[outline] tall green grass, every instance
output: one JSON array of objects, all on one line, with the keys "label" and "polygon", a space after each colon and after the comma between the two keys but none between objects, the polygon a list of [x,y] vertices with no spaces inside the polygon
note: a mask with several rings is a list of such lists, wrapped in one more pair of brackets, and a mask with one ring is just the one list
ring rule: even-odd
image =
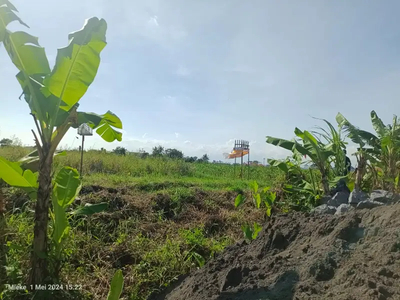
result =
[{"label": "tall green grass", "polygon": [[[278,169],[261,166],[250,166],[250,174],[248,175],[249,170],[248,166],[243,166],[243,178],[240,177],[241,167],[227,164],[201,163],[189,163],[182,160],[177,160],[160,157],[148,157],[144,159],[133,155],[128,155],[124,156],[111,153],[106,153],[96,150],[84,151],[83,160],[83,173],[85,180],[92,184],[99,183],[116,185],[123,184],[127,184],[131,182],[137,182],[166,180],[181,184],[190,182],[204,185],[210,188],[239,187],[249,180],[256,180],[262,184],[271,184],[277,181],[282,175]],[[54,167],[56,170],[64,166],[70,166],[79,169],[81,156],[79,151],[74,150],[66,151],[66,156],[57,156],[54,161]],[[10,160],[15,161],[27,154],[31,149],[16,146],[14,147],[6,147],[0,148],[0,155]]]}]

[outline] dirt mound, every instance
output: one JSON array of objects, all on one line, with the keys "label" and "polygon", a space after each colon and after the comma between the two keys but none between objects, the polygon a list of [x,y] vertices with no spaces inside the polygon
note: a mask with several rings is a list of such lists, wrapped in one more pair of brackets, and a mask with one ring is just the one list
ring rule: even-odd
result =
[{"label": "dirt mound", "polygon": [[223,253],[200,269],[192,273],[171,290],[152,299],[180,300],[184,299],[197,300],[211,299],[218,300],[236,300],[335,299],[351,300],[356,299],[400,299],[400,211],[400,204],[370,209],[354,210],[342,216],[321,215],[313,216],[309,214],[295,213],[274,216],[265,227],[257,239],[250,244],[243,242],[227,248]]}]

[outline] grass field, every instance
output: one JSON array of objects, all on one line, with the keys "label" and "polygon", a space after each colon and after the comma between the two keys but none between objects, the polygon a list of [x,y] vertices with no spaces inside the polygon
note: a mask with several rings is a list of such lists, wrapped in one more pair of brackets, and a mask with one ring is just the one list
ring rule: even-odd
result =
[{"label": "grass field", "polygon": [[[249,202],[240,209],[234,208],[234,200],[238,192],[248,191],[249,179],[240,180],[238,167],[234,175],[233,165],[205,163],[188,163],[177,160],[150,157],[142,159],[132,155],[120,156],[110,153],[103,153],[99,151],[88,151],[84,153],[83,187],[75,205],[90,203],[107,202],[109,206],[107,211],[90,217],[71,219],[72,231],[66,243],[60,282],[82,284],[82,289],[74,292],[59,292],[51,297],[55,299],[105,299],[111,278],[116,269],[123,269],[125,284],[124,299],[146,299],[150,294],[166,287],[181,275],[201,266],[225,248],[243,237],[241,226],[246,223],[260,222],[264,221],[264,214]],[[9,229],[7,266],[11,283],[24,282],[29,261],[29,251],[33,237],[33,204],[24,193],[12,188],[4,188],[7,201],[7,224]],[[251,166],[250,180],[256,180],[260,186],[273,186],[282,181],[283,175],[276,169],[260,166]],[[80,153],[76,151],[68,151],[66,155],[55,158],[55,169],[65,166],[79,168],[80,160]],[[21,147],[7,147],[0,149],[0,156],[16,161],[30,151]],[[18,299],[30,299],[23,296],[9,293],[7,297]]]}]

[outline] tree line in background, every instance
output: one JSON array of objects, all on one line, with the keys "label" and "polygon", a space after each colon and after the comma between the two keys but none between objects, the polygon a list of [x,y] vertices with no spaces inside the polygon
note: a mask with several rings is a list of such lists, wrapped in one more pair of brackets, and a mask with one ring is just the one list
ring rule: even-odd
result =
[{"label": "tree line in background", "polygon": [[[118,155],[122,155],[131,154],[139,156],[140,158],[153,157],[164,157],[172,159],[182,159],[186,162],[191,162],[189,163],[197,162],[201,162],[205,163],[209,162],[209,158],[207,154],[204,154],[200,159],[196,156],[184,156],[183,152],[177,149],[173,148],[165,148],[160,145],[152,148],[152,153],[148,152],[141,148],[138,152],[129,152],[126,148],[122,147],[116,147],[112,152]],[[102,148],[102,151],[105,152],[105,148]]]}]

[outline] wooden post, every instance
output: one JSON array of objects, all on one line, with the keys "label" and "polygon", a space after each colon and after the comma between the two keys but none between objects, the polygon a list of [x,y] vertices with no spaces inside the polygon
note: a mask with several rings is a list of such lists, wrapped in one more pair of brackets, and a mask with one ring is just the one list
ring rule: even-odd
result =
[{"label": "wooden post", "polygon": [[83,173],[82,174],[83,170],[83,159],[84,143],[85,135],[82,135],[82,140],[81,155],[80,170],[80,177],[82,177]]},{"label": "wooden post", "polygon": [[248,150],[248,181],[250,178],[250,150]]},{"label": "wooden post", "polygon": [[243,179],[243,154],[241,157],[241,179]]},{"label": "wooden post", "polygon": [[234,177],[236,180],[236,158],[235,156],[234,165]]}]

